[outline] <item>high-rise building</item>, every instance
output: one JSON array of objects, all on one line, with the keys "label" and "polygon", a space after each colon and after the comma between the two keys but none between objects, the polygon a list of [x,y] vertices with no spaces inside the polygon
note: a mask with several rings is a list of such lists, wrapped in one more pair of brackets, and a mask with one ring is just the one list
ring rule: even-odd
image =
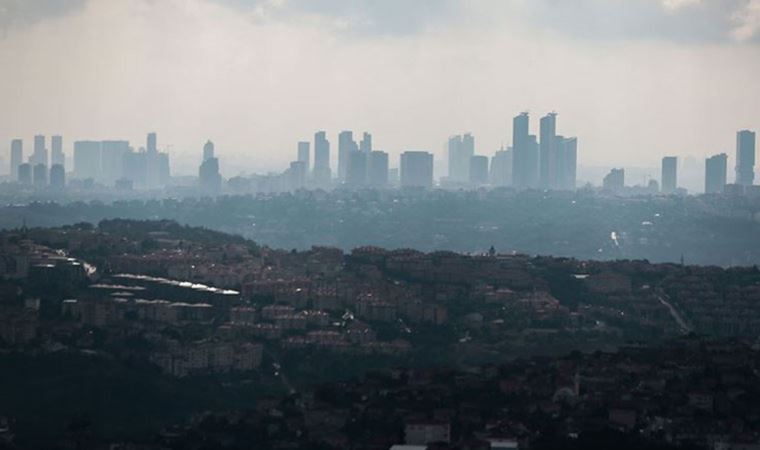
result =
[{"label": "high-rise building", "polygon": [[466,183],[470,181],[470,160],[474,154],[474,137],[469,133],[453,136],[449,139],[448,144],[449,180],[456,183]]},{"label": "high-rise building", "polygon": [[60,190],[64,189],[66,184],[65,177],[65,172],[64,165],[60,164],[53,164],[50,170],[50,174],[49,179],[50,187],[56,190]]},{"label": "high-rise building", "polygon": [[[130,182],[132,187],[146,187],[147,183],[147,154],[142,148],[140,152],[135,152],[131,147],[130,150],[124,155],[122,165],[123,170],[121,180],[126,180]],[[119,184],[123,185],[126,183],[121,183]]]},{"label": "high-rise building", "polygon": [[625,185],[625,170],[622,168],[614,168],[604,177],[603,184],[603,189],[615,192],[623,190]]},{"label": "high-rise building", "polygon": [[372,151],[369,156],[368,184],[373,187],[384,187],[388,185],[389,177],[389,160],[387,152],[377,151]]},{"label": "high-rise building", "polygon": [[204,144],[203,149],[203,157],[202,161],[206,161],[207,159],[214,158],[215,156],[215,150],[214,145],[212,141],[209,140]]},{"label": "high-rise building", "polygon": [[516,188],[521,189],[536,187],[538,179],[538,148],[535,137],[529,133],[529,115],[526,111],[513,118],[513,149],[512,176],[513,184]]},{"label": "high-rise building", "polygon": [[725,186],[727,183],[727,156],[724,152],[707,158],[705,162],[705,193],[710,194],[723,193]]},{"label": "high-rise building", "polygon": [[491,185],[495,187],[502,187],[511,186],[513,183],[513,161],[514,151],[510,146],[507,150],[502,149],[498,150],[491,159],[490,170],[490,176],[489,176]]},{"label": "high-rise building", "polygon": [[101,142],[97,141],[76,141],[74,144],[74,173],[77,179],[99,179],[100,175],[101,161]]},{"label": "high-rise building", "polygon": [[130,146],[128,141],[102,141],[101,144],[100,170],[97,179],[107,184],[113,184],[117,180],[122,177],[124,170],[124,157],[130,150]]},{"label": "high-rise building", "polygon": [[555,187],[556,171],[556,150],[555,148],[556,142],[555,138],[556,134],[556,113],[550,113],[540,119],[539,165],[539,187],[546,189]]},{"label": "high-rise building", "polygon": [[171,180],[170,158],[168,152],[160,152],[157,157],[158,175],[158,186],[165,186],[169,184]]},{"label": "high-rise building", "polygon": [[661,191],[667,194],[674,193],[677,189],[677,171],[678,159],[674,156],[669,156],[662,159],[661,187]]},{"label": "high-rise building", "polygon": [[33,183],[35,187],[39,189],[46,188],[48,184],[48,171],[47,166],[41,163],[33,165],[32,171]]},{"label": "high-rise building", "polygon": [[348,159],[348,163],[345,183],[354,187],[358,187],[366,185],[367,181],[368,158],[368,154],[358,150],[354,150],[349,153]]},{"label": "high-rise building", "polygon": [[527,148],[528,150],[527,154],[528,156],[527,165],[529,180],[529,187],[538,187],[539,183],[539,171],[540,147],[536,135],[529,135],[528,138]]},{"label": "high-rise building", "polygon": [[165,165],[168,160],[162,161],[157,148],[157,135],[154,131],[147,134],[146,143],[146,153],[147,173],[146,188],[153,189],[160,187],[163,183],[166,174],[165,172],[167,167]]},{"label": "high-rise building", "polygon": [[464,177],[465,174],[463,165],[461,161],[462,147],[462,139],[461,135],[450,136],[448,143],[448,177],[451,182],[463,182],[467,180]]},{"label": "high-rise building", "polygon": [[30,163],[23,163],[18,166],[18,183],[25,185],[32,185],[32,167]]},{"label": "high-rise building", "polygon": [[306,182],[307,168],[307,164],[303,161],[295,161],[290,163],[290,166],[288,171],[289,181],[289,189],[296,190],[304,188]]},{"label": "high-rise building", "polygon": [[369,154],[373,151],[372,144],[372,136],[369,132],[364,132],[363,135],[362,140],[361,140],[359,145],[359,149],[361,152]]},{"label": "high-rise building", "polygon": [[18,168],[23,162],[23,141],[20,139],[13,139],[11,142],[10,169],[11,176],[13,180],[18,180]]},{"label": "high-rise building", "polygon": [[555,150],[556,178],[554,188],[561,190],[570,191],[575,190],[575,187],[578,168],[578,138],[566,138],[562,136],[557,136],[555,143]]},{"label": "high-rise building", "polygon": [[353,139],[353,133],[350,131],[343,131],[339,134],[338,163],[338,177],[340,181],[345,181],[347,173],[349,158],[352,151],[358,151],[358,147],[356,143]]},{"label": "high-rise building", "polygon": [[400,181],[402,187],[420,187],[431,188],[433,185],[433,168],[434,160],[432,154],[424,151],[407,151],[401,154],[400,161]]},{"label": "high-rise building", "polygon": [[222,178],[219,171],[219,163],[218,158],[212,157],[203,161],[199,168],[199,187],[202,192],[209,194],[216,194],[220,192],[221,188]]},{"label": "high-rise building", "polygon": [[50,162],[51,168],[55,165],[60,165],[65,167],[65,154],[63,153],[62,136],[58,135],[51,136],[51,149]]},{"label": "high-rise building", "polygon": [[330,144],[326,137],[325,131],[318,131],[314,137],[314,179],[317,185],[321,187],[327,187],[330,183],[332,175],[330,165]]},{"label": "high-rise building", "polygon": [[756,133],[748,130],[742,130],[737,133],[736,156],[736,184],[744,186],[751,186],[754,182],[754,169],[756,154],[755,156]]},{"label": "high-rise building", "polygon": [[306,141],[301,141],[303,142],[298,142],[297,153],[297,161],[305,163],[306,172],[308,173],[310,169],[310,142]]},{"label": "high-rise building", "polygon": [[146,145],[147,143],[146,150],[149,153],[157,153],[157,136],[156,132],[151,132],[147,134]]},{"label": "high-rise building", "polygon": [[33,153],[30,157],[29,161],[32,166],[39,164],[48,165],[48,152],[46,146],[45,139],[45,135],[35,135],[34,138],[34,142]]},{"label": "high-rise building", "polygon": [[474,185],[478,186],[487,184],[489,176],[489,167],[488,165],[489,161],[487,156],[477,155],[470,156],[469,182]]}]

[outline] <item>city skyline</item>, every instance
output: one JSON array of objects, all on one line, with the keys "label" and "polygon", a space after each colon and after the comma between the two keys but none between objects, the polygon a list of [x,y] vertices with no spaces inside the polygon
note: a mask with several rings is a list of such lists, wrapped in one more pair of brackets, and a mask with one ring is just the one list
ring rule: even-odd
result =
[{"label": "city skyline", "polygon": [[[554,109],[564,112],[563,127],[576,132],[584,147],[582,165],[601,166],[611,154],[618,164],[644,166],[666,154],[692,155],[700,160],[718,152],[734,153],[731,132],[760,127],[760,89],[751,79],[760,69],[756,24],[747,1],[733,1],[723,7],[715,1],[637,0],[621,12],[603,2],[584,0],[578,11],[537,2],[422,2],[403,15],[400,2],[340,2],[316,9],[298,1],[264,1],[198,0],[160,2],[105,0],[98,2],[82,0],[55,9],[18,2],[3,12],[0,57],[15,69],[0,75],[0,94],[10,106],[0,113],[0,142],[45,131],[65,136],[138,141],[147,129],[160,129],[182,173],[195,173],[195,147],[209,138],[226,151],[230,166],[249,172],[279,169],[290,161],[293,134],[306,138],[314,130],[373,130],[375,146],[394,156],[407,149],[426,149],[441,158],[446,137],[454,130],[468,130],[478,137],[480,153],[492,153],[508,141],[512,111],[529,110],[535,115]],[[561,77],[547,67],[550,62],[563,66]],[[597,32],[592,40],[584,33]],[[569,20],[557,21],[563,13]]]},{"label": "city skyline", "polygon": [[[660,179],[651,173],[644,173],[643,183],[638,178],[626,185],[624,175],[615,168],[597,182],[578,177],[578,139],[557,134],[557,112],[551,112],[539,119],[540,142],[530,131],[530,114],[524,111],[513,118],[514,130],[511,146],[501,148],[488,156],[475,153],[475,137],[470,133],[450,136],[446,145],[448,160],[447,175],[441,174],[441,158],[426,150],[405,150],[398,155],[398,165],[391,165],[388,152],[373,148],[371,133],[364,131],[360,142],[355,141],[351,129],[338,132],[338,156],[331,152],[327,131],[321,130],[314,134],[314,167],[311,163],[311,141],[298,141],[294,159],[284,171],[251,174],[255,176],[274,177],[274,191],[346,186],[350,188],[409,186],[439,187],[444,188],[512,187],[517,189],[572,190],[588,185],[619,191],[622,187],[644,188],[643,193],[724,193],[722,186],[737,185],[726,192],[734,193],[754,185],[755,146],[756,134],[749,130],[736,131],[736,176],[728,177],[728,155],[723,153],[706,158],[702,164],[692,157],[666,156],[662,158]],[[51,136],[52,158],[46,158],[49,152],[45,135],[35,135],[32,153],[25,159],[22,139],[12,139],[8,153],[10,180],[39,187],[48,187],[47,177],[53,178],[52,169],[56,166],[56,184],[65,186],[66,170],[79,183],[97,183],[119,189],[152,189],[168,187],[174,184],[173,179],[188,179],[186,174],[177,174],[171,167],[169,150],[159,146],[157,132],[148,132],[144,147],[132,146],[129,141],[74,141],[72,155],[67,159],[62,135]],[[224,176],[212,140],[207,140],[202,149],[197,177],[201,191],[216,194],[221,193]],[[415,183],[404,182],[403,167],[405,156],[417,153],[429,156],[430,181]],[[720,165],[714,160],[719,156],[723,159]],[[684,172],[687,180],[684,184],[681,177]],[[701,179],[695,189],[695,177]],[[230,180],[246,177],[230,176]],[[615,181],[608,184],[611,175]]]}]

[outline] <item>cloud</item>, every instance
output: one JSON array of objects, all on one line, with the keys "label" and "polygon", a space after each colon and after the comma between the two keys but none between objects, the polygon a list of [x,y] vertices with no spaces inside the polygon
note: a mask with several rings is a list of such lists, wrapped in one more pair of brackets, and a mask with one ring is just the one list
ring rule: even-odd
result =
[{"label": "cloud", "polygon": [[88,0],[0,0],[0,28],[5,34],[10,27],[28,25],[32,24],[47,18],[60,16],[84,7]]},{"label": "cloud", "polygon": [[[554,33],[574,38],[600,40],[659,40],[693,44],[710,43],[756,42],[760,36],[760,0],[206,0],[230,8],[249,19],[252,24],[309,22],[346,37],[363,37],[414,36],[440,28],[486,27],[499,28],[518,28],[534,33]],[[0,0],[0,27],[6,30],[12,25],[26,25],[81,9],[85,5],[99,0]],[[135,0],[117,0],[126,4]]]},{"label": "cloud", "polygon": [[266,18],[272,20],[288,20],[296,16],[304,16],[323,20],[323,24],[335,31],[356,35],[372,36],[395,35],[409,35],[419,33],[443,19],[453,17],[458,10],[466,4],[460,0],[323,0],[212,0],[217,2],[249,13],[258,19]]},{"label": "cloud", "polygon": [[750,0],[740,9],[733,13],[733,18],[735,25],[732,34],[735,39],[739,41],[745,41],[756,38],[760,35],[760,0]]},{"label": "cloud", "polygon": [[756,38],[758,33],[758,0],[413,0],[212,0],[247,12],[258,19],[286,21],[305,16],[323,21],[324,26],[341,33],[359,36],[408,36],[443,27],[481,26],[522,28],[536,32],[553,32],[576,38],[607,40],[655,39],[687,43],[746,41]]},{"label": "cloud", "polygon": [[680,10],[680,9],[700,4],[702,0],[662,0],[663,6],[666,11],[673,12]]}]

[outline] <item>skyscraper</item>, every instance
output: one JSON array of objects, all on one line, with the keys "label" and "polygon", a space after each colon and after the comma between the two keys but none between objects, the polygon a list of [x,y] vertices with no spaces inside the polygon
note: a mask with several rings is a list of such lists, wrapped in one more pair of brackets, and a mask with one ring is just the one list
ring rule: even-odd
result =
[{"label": "skyscraper", "polygon": [[131,147],[128,152],[123,156],[122,167],[122,180],[127,180],[131,182],[132,187],[146,187],[147,183],[147,153],[143,150],[136,153]]},{"label": "skyscraper", "polygon": [[358,151],[358,147],[356,143],[353,139],[353,133],[350,131],[343,131],[339,134],[338,163],[338,177],[340,181],[345,181],[346,179],[348,164],[351,151]]},{"label": "skyscraper", "polygon": [[170,157],[168,152],[160,152],[157,159],[158,169],[158,186],[165,186],[169,184],[171,180]]},{"label": "skyscraper", "polygon": [[10,169],[11,176],[13,180],[18,180],[18,168],[23,162],[23,141],[20,139],[13,139],[11,142]]},{"label": "skyscraper", "polygon": [[298,142],[297,161],[305,163],[306,172],[308,173],[310,169],[310,142],[306,141],[301,141],[303,142]]},{"label": "skyscraper", "polygon": [[207,140],[203,147],[203,156],[202,161],[205,161],[211,158],[215,158],[215,150],[213,142],[209,140]]},{"label": "skyscraper", "polygon": [[474,155],[470,157],[469,182],[477,187],[488,183],[489,174],[488,169],[488,157],[480,155]]},{"label": "skyscraper", "polygon": [[199,168],[199,174],[198,178],[199,182],[199,187],[202,192],[209,194],[216,194],[220,192],[221,188],[222,178],[219,172],[219,160],[215,157],[206,159],[202,162]]},{"label": "skyscraper", "polygon": [[677,190],[677,169],[678,161],[677,157],[671,156],[662,158],[661,188],[661,192],[668,194],[673,193]]},{"label": "skyscraper", "polygon": [[622,168],[614,168],[604,177],[603,184],[603,188],[610,191],[617,192],[623,190],[625,183],[625,170]]},{"label": "skyscraper", "polygon": [[33,153],[31,156],[29,161],[32,166],[39,164],[48,165],[48,152],[46,146],[45,139],[45,135],[35,135],[34,138],[34,144]]},{"label": "skyscraper", "polygon": [[161,163],[159,160],[159,156],[157,146],[157,135],[154,131],[147,134],[146,143],[146,152],[147,174],[146,187],[150,189],[156,188],[161,185]]},{"label": "skyscraper", "polygon": [[330,183],[331,179],[330,158],[330,144],[326,137],[325,131],[318,131],[314,137],[314,178],[316,183],[321,187],[327,187]]},{"label": "skyscraper", "polygon": [[74,173],[77,179],[99,179],[100,175],[101,161],[101,142],[97,141],[76,141],[74,144]]},{"label": "skyscraper", "polygon": [[156,132],[151,132],[147,134],[146,145],[147,143],[146,150],[149,153],[156,153],[157,151],[157,136]]},{"label": "skyscraper", "polygon": [[502,149],[498,150],[491,159],[490,170],[490,182],[493,187],[502,187],[511,186],[513,182],[513,157],[514,153],[511,147],[506,150]]},{"label": "skyscraper", "polygon": [[400,178],[402,187],[422,187],[429,188],[433,186],[433,154],[422,151],[407,151],[401,154],[400,161]]},{"label": "skyscraper", "polygon": [[536,187],[538,171],[538,151],[536,147],[535,136],[530,135],[529,130],[529,115],[526,111],[513,118],[513,149],[512,176],[513,184],[516,188],[521,189]]},{"label": "skyscraper", "polygon": [[744,186],[749,186],[753,185],[754,181],[755,150],[756,138],[755,132],[747,130],[742,130],[737,133],[736,156],[736,184]]},{"label": "skyscraper", "polygon": [[35,187],[39,189],[46,188],[48,184],[48,170],[46,165],[41,163],[33,165],[32,171],[33,183]]},{"label": "skyscraper", "polygon": [[539,163],[539,187],[546,189],[553,188],[555,184],[556,170],[555,140],[556,132],[556,113],[550,113],[540,119]]},{"label": "skyscraper", "polygon": [[449,177],[450,181],[460,183],[466,183],[470,181],[470,160],[474,153],[474,137],[469,133],[453,136],[449,138],[448,145]]},{"label": "skyscraper", "polygon": [[56,135],[51,137],[51,146],[50,165],[52,166],[57,164],[65,167],[65,156],[63,152],[62,145],[62,136]]},{"label": "skyscraper", "polygon": [[724,152],[707,158],[705,162],[705,193],[709,194],[722,193],[727,182],[727,156]]},{"label": "skyscraper", "polygon": [[288,170],[289,182],[289,189],[294,190],[302,189],[305,185],[306,181],[307,169],[307,164],[303,161],[295,161],[290,163],[290,166]]},{"label": "skyscraper", "polygon": [[574,137],[568,138],[562,140],[561,163],[562,170],[559,174],[559,183],[558,188],[564,190],[575,190],[577,181],[577,138]]},{"label": "skyscraper", "polygon": [[362,139],[360,142],[359,149],[360,151],[368,154],[372,152],[373,151],[372,144],[372,136],[369,132],[364,132],[363,135]]},{"label": "skyscraper", "polygon": [[461,161],[462,147],[462,139],[461,135],[450,136],[447,146],[448,156],[448,179],[452,182],[461,182],[465,181],[465,174],[463,165]]},{"label": "skyscraper", "polygon": [[101,144],[100,170],[96,177],[91,177],[102,181],[108,184],[112,184],[121,177],[124,171],[123,167],[124,161],[124,155],[130,151],[129,141],[102,141]]},{"label": "skyscraper", "polygon": [[18,183],[28,186],[32,184],[32,167],[30,163],[23,163],[18,166]]},{"label": "skyscraper", "polygon": [[354,187],[359,187],[363,186],[367,183],[368,155],[367,153],[357,150],[352,150],[349,154],[348,159],[348,163],[345,183]]},{"label": "skyscraper", "polygon": [[377,151],[372,151],[369,156],[368,185],[375,187],[384,187],[388,185],[389,171],[389,161],[387,152]]},{"label": "skyscraper", "polygon": [[53,164],[50,170],[50,174],[49,179],[50,187],[56,190],[61,190],[65,188],[65,170],[63,164]]}]

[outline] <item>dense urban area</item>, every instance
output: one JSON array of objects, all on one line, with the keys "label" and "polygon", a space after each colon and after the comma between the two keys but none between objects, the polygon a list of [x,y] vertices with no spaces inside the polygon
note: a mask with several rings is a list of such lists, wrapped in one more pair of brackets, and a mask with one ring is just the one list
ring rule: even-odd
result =
[{"label": "dense urban area", "polygon": [[681,262],[722,266],[760,264],[760,197],[732,197],[723,195],[618,197],[584,190],[573,193],[497,189],[488,191],[418,191],[414,190],[316,191],[249,196],[51,203],[47,202],[0,206],[0,228],[70,225],[81,221],[94,222],[117,217],[143,220],[160,218],[240,235],[272,248],[307,250],[314,245],[336,247],[348,252],[355,247],[372,245],[390,249],[411,248],[423,251],[446,250],[467,253],[483,253],[493,246],[500,253],[518,252],[533,255],[573,256],[582,259],[646,259],[653,262]]},{"label": "dense urban area", "polygon": [[611,441],[630,448],[752,448],[760,437],[760,416],[756,401],[760,356],[754,344],[760,328],[760,270],[755,266],[728,268],[635,260],[597,261],[500,253],[492,248],[474,255],[363,246],[347,251],[318,245],[306,250],[276,250],[236,236],[168,221],[113,220],[50,228],[19,227],[0,233],[0,288],[2,292],[0,382],[2,439],[9,448],[248,448],[253,439],[262,448],[371,448],[438,443],[444,448],[605,448]]}]

